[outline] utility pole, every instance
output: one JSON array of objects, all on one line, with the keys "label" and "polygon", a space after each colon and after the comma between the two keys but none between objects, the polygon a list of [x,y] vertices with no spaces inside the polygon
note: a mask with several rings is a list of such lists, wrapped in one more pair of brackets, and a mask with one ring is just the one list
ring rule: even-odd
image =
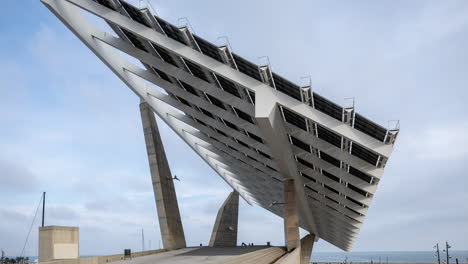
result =
[{"label": "utility pole", "polygon": [[149,240],[149,246],[148,250],[151,250],[151,240]]},{"label": "utility pole", "polygon": [[44,227],[45,213],[45,200],[46,192],[43,192],[43,196],[42,201],[43,202],[42,209],[42,227]]},{"label": "utility pole", "polygon": [[451,248],[451,247],[448,243],[447,241],[446,244],[446,263],[449,264],[449,258],[450,260],[449,253],[449,248]]},{"label": "utility pole", "polygon": [[438,264],[442,263],[440,261],[440,253],[438,243],[433,247],[436,249],[436,253]]}]

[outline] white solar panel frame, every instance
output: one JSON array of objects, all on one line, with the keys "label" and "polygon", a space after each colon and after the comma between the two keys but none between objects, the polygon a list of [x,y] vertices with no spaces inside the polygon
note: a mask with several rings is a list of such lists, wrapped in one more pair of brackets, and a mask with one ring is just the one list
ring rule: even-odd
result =
[{"label": "white solar panel frame", "polygon": [[[282,217],[283,211],[282,205],[270,206],[272,201],[282,201],[283,185],[275,179],[294,178],[298,189],[300,220],[301,227],[344,250],[350,250],[356,238],[368,208],[357,208],[340,194],[347,195],[369,207],[372,197],[360,197],[341,183],[351,183],[373,196],[378,184],[368,184],[347,173],[290,144],[286,134],[290,134],[317,149],[325,150],[330,155],[378,179],[383,176],[383,168],[375,167],[315,136],[284,121],[278,106],[282,106],[306,118],[310,124],[318,124],[342,136],[343,140],[356,143],[386,159],[392,154],[393,144],[386,144],[301,102],[216,60],[204,55],[191,47],[182,44],[119,13],[90,0],[40,0],[131,89],[143,100],[149,103],[154,112],[165,122],[234,189],[248,202],[258,205]],[[255,106],[218,88],[213,84],[204,81],[183,70],[166,63],[154,52],[147,53],[133,46],[129,41],[98,29],[88,22],[77,7],[101,18],[112,25],[124,28],[140,38],[146,47],[150,47],[149,41],[158,45],[169,51],[171,55],[193,62],[207,72],[212,72],[255,92],[256,102]],[[123,52],[173,77],[188,83],[197,89],[247,113],[255,113],[256,126],[244,121],[228,111],[221,111],[208,101],[199,98],[162,79],[153,72],[127,61],[116,50]],[[146,82],[152,83],[181,98],[215,113],[220,117],[251,133],[262,136],[266,144],[260,143],[237,131],[226,127],[222,122],[212,122],[212,126],[235,138],[240,138],[249,145],[273,157],[274,161],[267,158],[227,137],[196,122],[191,116],[196,117],[205,123],[210,121],[207,117],[188,107],[173,97],[150,87]],[[323,169],[329,170],[340,179],[340,183],[333,182],[318,172],[305,167],[295,161],[295,155]],[[299,171],[302,171],[339,191],[338,197],[318,183],[304,183]],[[320,195],[307,190],[303,184],[322,189]],[[338,205],[328,200],[323,195],[336,198]],[[359,215],[341,206],[346,205],[359,213]],[[241,151],[241,153],[233,152],[228,145]],[[244,155],[249,155],[258,161],[253,160]]]}]

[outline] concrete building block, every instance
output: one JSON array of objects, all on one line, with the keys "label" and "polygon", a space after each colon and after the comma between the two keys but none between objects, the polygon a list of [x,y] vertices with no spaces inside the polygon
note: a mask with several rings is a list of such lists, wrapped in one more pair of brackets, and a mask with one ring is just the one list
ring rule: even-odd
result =
[{"label": "concrete building block", "polygon": [[50,226],[44,227],[39,227],[39,262],[51,261],[52,260],[75,259],[79,258],[79,227]]},{"label": "concrete building block", "polygon": [[237,245],[238,223],[239,197],[239,193],[235,191],[232,191],[221,207],[218,212],[210,240],[209,246],[214,247],[233,247]]}]

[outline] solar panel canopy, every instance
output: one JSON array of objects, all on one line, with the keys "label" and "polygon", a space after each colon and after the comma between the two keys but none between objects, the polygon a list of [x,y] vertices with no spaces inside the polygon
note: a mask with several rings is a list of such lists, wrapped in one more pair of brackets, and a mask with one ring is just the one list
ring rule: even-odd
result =
[{"label": "solar panel canopy", "polygon": [[[399,130],[385,128],[356,113],[354,107],[342,107],[313,91],[311,86],[300,86],[271,71],[270,65],[258,65],[231,51],[230,45],[216,45],[191,32],[187,26],[178,27],[157,16],[147,8],[141,9],[123,0],[41,0],[44,4],[98,56],[123,82],[152,107],[153,111],[165,122],[234,189],[249,203],[258,205],[279,216],[283,217],[283,180],[295,179],[299,204],[299,221],[302,228],[344,250],[350,250],[357,237],[390,155]],[[105,32],[92,25],[79,10],[93,14],[107,22],[113,32]],[[141,62],[137,64],[121,55],[122,52]]]}]

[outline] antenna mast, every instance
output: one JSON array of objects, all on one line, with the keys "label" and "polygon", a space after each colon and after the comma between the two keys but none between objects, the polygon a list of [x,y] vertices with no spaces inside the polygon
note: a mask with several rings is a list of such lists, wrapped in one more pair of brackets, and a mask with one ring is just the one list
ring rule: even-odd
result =
[{"label": "antenna mast", "polygon": [[42,209],[42,227],[44,227],[45,213],[45,200],[46,192],[43,192],[43,196],[42,201],[43,202]]},{"label": "antenna mast", "polygon": [[144,239],[144,231],[142,227],[142,251],[145,251],[145,247],[144,242],[145,244]]}]

